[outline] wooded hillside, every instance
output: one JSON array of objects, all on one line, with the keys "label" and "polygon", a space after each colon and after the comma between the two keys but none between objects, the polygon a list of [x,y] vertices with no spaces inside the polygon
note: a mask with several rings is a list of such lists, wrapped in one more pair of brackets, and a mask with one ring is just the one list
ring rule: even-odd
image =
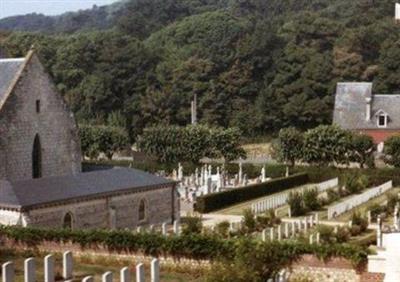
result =
[{"label": "wooded hillside", "polygon": [[[394,22],[394,0],[240,0],[131,0],[112,11],[112,21],[97,23],[98,14],[88,13],[83,19],[93,25],[79,24],[82,30],[67,21],[65,28],[55,29],[49,24],[49,30],[36,29],[42,33],[13,32],[5,34],[0,44],[11,56],[23,56],[33,43],[60,90],[80,121],[125,126],[133,137],[146,126],[161,123],[184,125],[190,122],[190,101],[197,93],[200,122],[224,126],[237,126],[248,136],[276,133],[281,127],[294,126],[306,129],[331,121],[336,81],[374,81],[376,93],[400,93],[400,25]],[[6,19],[0,21],[0,27],[5,28]]]}]

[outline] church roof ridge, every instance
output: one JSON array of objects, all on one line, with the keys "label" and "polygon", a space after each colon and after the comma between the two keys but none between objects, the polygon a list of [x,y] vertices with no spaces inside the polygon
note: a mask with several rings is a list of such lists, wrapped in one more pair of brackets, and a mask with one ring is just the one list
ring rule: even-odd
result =
[{"label": "church roof ridge", "polygon": [[8,58],[0,60],[0,111],[17,84],[23,72],[28,64],[35,53],[34,49],[31,49],[24,58]]}]

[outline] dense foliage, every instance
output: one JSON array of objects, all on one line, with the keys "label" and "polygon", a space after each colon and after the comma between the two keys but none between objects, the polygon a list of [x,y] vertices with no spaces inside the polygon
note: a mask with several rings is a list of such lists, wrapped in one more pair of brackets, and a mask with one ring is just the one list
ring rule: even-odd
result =
[{"label": "dense foliage", "polygon": [[386,140],[385,143],[384,151],[386,155],[386,160],[385,158],[386,163],[387,163],[394,166],[395,167],[400,167],[400,136],[396,135],[395,135]]},{"label": "dense foliage", "polygon": [[374,159],[375,145],[371,137],[345,130],[335,125],[322,125],[308,130],[303,133],[296,129],[291,127],[280,130],[276,144],[273,148],[275,153],[279,159],[293,166],[299,161],[303,161],[310,164],[327,165],[334,165],[349,164],[351,161],[359,163],[360,167],[364,168],[367,163],[369,167],[374,167]]},{"label": "dense foliage", "polygon": [[[133,233],[129,231],[83,230],[78,231],[49,229],[43,229],[8,226],[0,226],[0,237],[33,247],[45,242],[71,242],[79,245],[84,249],[102,247],[111,251],[124,252],[155,256],[168,256],[176,258],[206,259],[220,261],[223,265],[217,263],[215,267],[235,267],[239,271],[245,271],[244,265],[248,268],[246,272],[250,271],[252,275],[257,275],[258,279],[253,281],[266,281],[260,277],[266,277],[288,265],[304,254],[313,254],[322,259],[327,259],[334,256],[343,257],[350,260],[358,267],[366,262],[368,253],[365,249],[355,246],[343,244],[317,245],[311,245],[298,242],[271,242],[266,243],[246,238],[228,239],[217,236],[200,234],[175,235],[165,236],[158,233]],[[218,277],[226,272],[211,272]],[[216,279],[210,281],[233,281]],[[246,279],[234,281],[250,281]]]},{"label": "dense foliage", "polygon": [[198,163],[203,157],[216,158],[224,158],[226,162],[245,157],[245,152],[240,146],[240,141],[241,135],[240,131],[234,128],[225,129],[216,127],[210,127],[202,125],[192,125],[187,127],[169,126],[158,126],[145,129],[138,140],[138,147],[147,154],[155,157],[158,161],[166,163],[187,162]]},{"label": "dense foliage", "polygon": [[79,129],[81,141],[81,146],[83,155],[95,159],[102,153],[109,159],[111,159],[114,153],[124,149],[129,148],[129,141],[128,134],[126,133],[124,128],[108,126],[84,125],[80,125]]},{"label": "dense foliage", "polygon": [[65,15],[53,20],[61,23],[51,24],[37,15],[0,21],[0,27],[50,32],[50,34],[15,32],[1,36],[0,43],[11,56],[23,56],[34,43],[44,63],[81,123],[93,122],[107,124],[112,119],[127,128],[132,139],[146,127],[157,123],[185,125],[190,121],[190,102],[196,93],[198,98],[198,115],[200,122],[227,127],[239,127],[245,135],[258,135],[276,132],[282,127],[293,126],[304,129],[331,122],[336,81],[375,81],[375,92],[386,93],[398,92],[400,84],[398,80],[400,68],[399,27],[393,19],[395,0],[370,1],[326,0],[246,0],[242,1],[214,0],[130,0],[109,10],[100,8]]},{"label": "dense foliage", "polygon": [[233,189],[217,193],[210,194],[198,197],[197,200],[195,209],[199,212],[204,213],[221,209],[230,205],[236,204],[276,193],[298,186],[306,184],[309,180],[308,175],[303,173],[287,177],[275,179],[264,183],[254,184],[241,188]]}]

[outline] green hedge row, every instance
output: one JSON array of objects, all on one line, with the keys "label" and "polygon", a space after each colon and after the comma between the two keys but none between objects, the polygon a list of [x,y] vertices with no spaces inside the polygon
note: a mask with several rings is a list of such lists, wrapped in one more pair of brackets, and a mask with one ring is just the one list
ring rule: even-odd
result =
[{"label": "green hedge row", "polygon": [[43,242],[54,242],[61,243],[70,242],[78,244],[83,248],[95,248],[102,245],[112,251],[120,252],[125,251],[152,256],[171,256],[176,258],[213,259],[220,257],[231,257],[234,253],[234,243],[230,240],[225,239],[215,236],[206,236],[199,234],[162,236],[164,235],[155,232],[149,233],[134,233],[130,231],[120,230],[113,231],[107,230],[79,230],[57,229],[42,229],[29,227],[27,228],[11,226],[0,226],[0,237],[7,238],[26,244],[33,248]]},{"label": "green hedge row", "polygon": [[327,259],[331,257],[343,257],[350,260],[356,266],[362,266],[367,260],[368,253],[366,248],[347,244],[311,245],[305,243],[294,241],[272,242],[264,242],[247,238],[235,238],[227,239],[221,238],[215,235],[195,234],[175,236],[177,235],[166,236],[156,233],[133,233],[129,231],[85,230],[76,231],[57,229],[49,229],[27,228],[11,226],[0,226],[0,239],[11,239],[28,245],[33,248],[38,245],[45,242],[50,242],[63,243],[70,242],[78,244],[83,248],[96,248],[100,246],[106,247],[111,251],[121,252],[126,251],[153,256],[171,256],[175,258],[205,259],[207,260],[226,259],[230,261],[240,252],[241,245],[246,239],[251,248],[248,251],[252,253],[265,250],[271,247],[278,248],[280,256],[291,262],[295,261],[300,256],[306,254],[316,255],[319,259]]},{"label": "green hedge row", "polygon": [[224,208],[228,206],[236,204],[283,191],[294,187],[303,185],[309,182],[309,176],[305,173],[300,173],[287,177],[275,179],[270,181],[241,188],[232,189],[227,191],[202,196],[197,198],[195,209],[202,214]]}]

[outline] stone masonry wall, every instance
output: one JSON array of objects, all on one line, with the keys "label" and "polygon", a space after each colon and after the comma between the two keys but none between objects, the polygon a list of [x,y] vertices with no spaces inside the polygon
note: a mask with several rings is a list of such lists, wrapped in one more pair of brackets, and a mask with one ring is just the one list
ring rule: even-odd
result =
[{"label": "stone masonry wall", "polygon": [[[73,228],[79,229],[102,228],[135,228],[142,225],[161,224],[165,222],[172,223],[173,218],[176,214],[176,210],[172,211],[172,203],[174,190],[171,186],[170,188],[162,188],[148,191],[101,198],[93,200],[84,201],[33,210],[25,214],[29,226],[48,227],[62,227],[64,218],[67,213],[71,213],[73,217]],[[138,212],[141,199],[146,200],[146,220],[139,222]],[[115,209],[115,218],[112,218],[113,214],[112,209]]]},{"label": "stone masonry wall", "polygon": [[350,261],[339,257],[332,258],[326,261],[322,261],[313,255],[303,255],[302,258],[292,265],[290,273],[290,279],[296,280],[307,279],[313,281],[336,282],[340,282],[344,281],[349,282],[382,282],[384,278],[384,274],[370,273],[365,270],[367,269],[354,269],[354,268]]},{"label": "stone masonry wall", "polygon": [[[81,159],[80,144],[76,125],[73,116],[60,96],[50,78],[36,56],[33,55],[22,74],[20,79],[15,88],[7,100],[0,112],[0,155],[3,161],[0,165],[0,178],[5,178],[12,181],[32,178],[32,156],[33,144],[36,134],[39,135],[42,151],[42,177],[76,174],[81,171]],[[36,112],[36,100],[40,100],[40,113]]]}]

